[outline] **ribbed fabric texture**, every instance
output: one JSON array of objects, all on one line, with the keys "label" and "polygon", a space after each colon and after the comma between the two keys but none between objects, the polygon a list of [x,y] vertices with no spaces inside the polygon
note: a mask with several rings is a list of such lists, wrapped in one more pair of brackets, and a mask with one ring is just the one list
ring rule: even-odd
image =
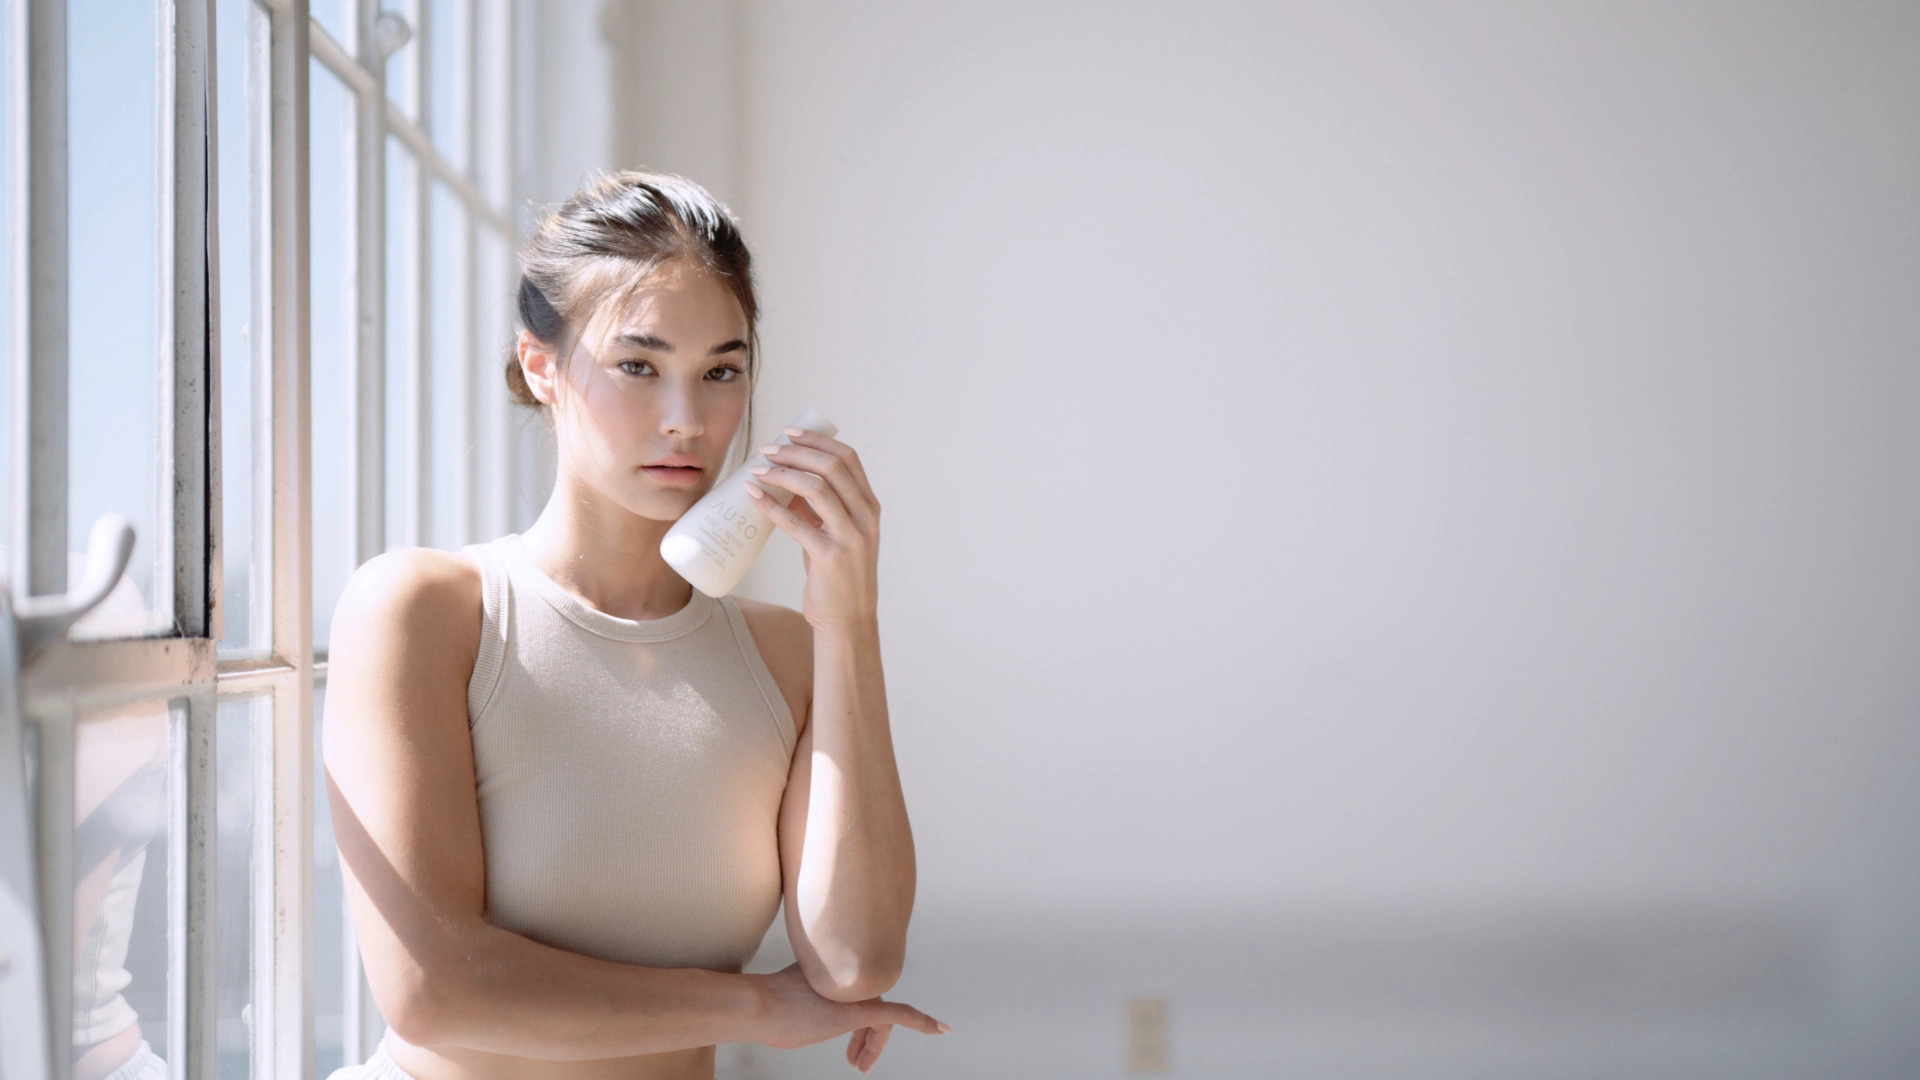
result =
[{"label": "ribbed fabric texture", "polygon": [[483,635],[468,694],[486,868],[488,919],[497,925],[564,949],[631,964],[736,971],[755,953],[777,910],[782,893],[776,823],[795,742],[795,723],[732,598],[712,599],[697,591],[685,609],[657,620],[633,621],[601,613],[562,588],[533,562],[518,533],[469,547],[483,572]]}]

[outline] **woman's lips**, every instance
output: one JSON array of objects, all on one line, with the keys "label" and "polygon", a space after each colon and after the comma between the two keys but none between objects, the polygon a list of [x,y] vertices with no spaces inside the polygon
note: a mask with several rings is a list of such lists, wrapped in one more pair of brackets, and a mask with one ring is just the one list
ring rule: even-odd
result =
[{"label": "woman's lips", "polygon": [[703,471],[697,467],[676,467],[646,466],[642,471],[658,482],[669,484],[689,485],[697,482]]}]

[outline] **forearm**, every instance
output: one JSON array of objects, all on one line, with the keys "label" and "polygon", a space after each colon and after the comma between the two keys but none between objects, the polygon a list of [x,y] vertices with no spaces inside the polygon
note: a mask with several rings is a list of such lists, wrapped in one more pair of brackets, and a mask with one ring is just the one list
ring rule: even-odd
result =
[{"label": "forearm", "polygon": [[757,976],[688,968],[652,968],[615,963],[553,947],[481,922],[437,936],[441,941],[412,954],[423,965],[410,968],[410,1032],[395,1025],[400,1037],[424,1046],[453,1046],[538,1059],[586,1059],[657,1053],[734,1041],[758,1041],[764,1032],[768,1006]]},{"label": "forearm", "polygon": [[877,628],[871,626],[815,634],[811,770],[803,860],[796,885],[797,901],[789,926],[797,956],[811,979],[817,972],[828,979],[823,994],[852,985],[891,984],[902,960],[916,879],[913,844],[891,740]]}]

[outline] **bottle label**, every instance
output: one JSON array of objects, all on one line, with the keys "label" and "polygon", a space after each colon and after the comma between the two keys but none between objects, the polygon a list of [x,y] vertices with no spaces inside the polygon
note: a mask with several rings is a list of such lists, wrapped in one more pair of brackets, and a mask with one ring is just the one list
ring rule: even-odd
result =
[{"label": "bottle label", "polygon": [[697,536],[705,553],[717,564],[724,568],[743,551],[746,544],[760,535],[761,525],[751,519],[750,515],[738,508],[723,503],[700,520]]}]

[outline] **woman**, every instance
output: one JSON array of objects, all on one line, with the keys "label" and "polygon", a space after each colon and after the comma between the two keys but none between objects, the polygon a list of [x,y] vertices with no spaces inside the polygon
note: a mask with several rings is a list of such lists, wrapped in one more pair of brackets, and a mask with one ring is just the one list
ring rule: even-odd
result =
[{"label": "woman", "polygon": [[[543,222],[522,253],[521,328],[506,377],[517,399],[552,419],[559,461],[552,499],[528,531],[453,552],[399,549],[366,562],[346,585],[333,622],[323,750],[336,835],[367,979],[391,1030],[372,1061],[349,1075],[447,1080],[501,1077],[712,1079],[716,1042],[802,1047],[849,1031],[848,1062],[868,1071],[897,1023],[931,1034],[947,1027],[910,1006],[878,999],[899,976],[914,886],[914,854],[888,731],[875,613],[878,506],[856,453],[835,439],[793,432],[757,482],[795,493],[790,506],[756,495],[768,518],[802,545],[807,573],[801,610],[697,593],[659,557],[661,536],[727,469],[736,432],[750,431],[757,311],[747,251],[728,212],[697,185],[677,177],[622,172],[589,183]],[[743,974],[783,895],[796,964],[769,976]]]}]

